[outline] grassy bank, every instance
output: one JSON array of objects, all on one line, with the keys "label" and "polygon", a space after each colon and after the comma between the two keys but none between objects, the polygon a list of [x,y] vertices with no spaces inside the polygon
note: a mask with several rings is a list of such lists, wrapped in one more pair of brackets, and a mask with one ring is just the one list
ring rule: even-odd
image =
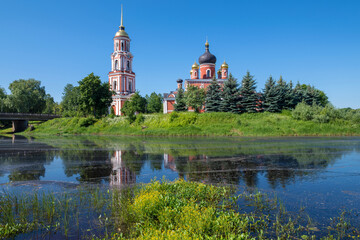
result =
[{"label": "grassy bank", "polygon": [[344,212],[327,224],[316,224],[308,217],[304,211],[291,213],[286,211],[281,203],[275,198],[271,198],[259,192],[255,193],[244,192],[236,195],[233,188],[222,186],[216,186],[179,180],[174,182],[162,181],[155,181],[150,184],[137,186],[131,188],[103,190],[96,188],[79,189],[66,194],[44,193],[34,193],[18,195],[6,194],[0,194],[0,238],[7,238],[18,237],[26,239],[35,238],[50,238],[55,235],[65,239],[191,239],[332,239],[356,238],[359,234],[359,230],[351,226],[351,219]]},{"label": "grassy bank", "polygon": [[215,113],[205,113],[199,114],[186,112],[184,113],[138,115],[135,121],[130,124],[126,117],[103,118],[98,120],[91,118],[66,118],[56,119],[40,124],[35,125],[35,130],[31,132],[27,130],[26,134],[45,134],[49,135],[60,134],[93,134],[116,135],[182,136],[337,136],[360,135],[360,125],[352,121],[339,119],[325,123],[310,121],[297,120],[292,117],[290,112],[286,111],[282,113],[269,113],[269,112],[249,114]]}]

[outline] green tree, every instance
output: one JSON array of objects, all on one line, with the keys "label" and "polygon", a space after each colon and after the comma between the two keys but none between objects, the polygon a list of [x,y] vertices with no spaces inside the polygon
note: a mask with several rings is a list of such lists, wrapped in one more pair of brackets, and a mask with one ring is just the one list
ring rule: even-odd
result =
[{"label": "green tree", "polygon": [[0,112],[6,112],[5,99],[6,101],[7,95],[5,89],[0,87]]},{"label": "green tree", "polygon": [[58,105],[54,100],[54,99],[50,94],[46,94],[45,98],[46,104],[46,106],[43,112],[41,113],[50,114],[55,114],[57,109],[58,109]]},{"label": "green tree", "polygon": [[79,114],[80,108],[80,92],[79,87],[75,87],[71,84],[67,84],[64,89],[61,103],[62,113],[65,116],[75,116]]},{"label": "green tree", "polygon": [[145,113],[146,101],[146,99],[140,95],[138,91],[131,96],[129,100],[125,102],[121,110],[124,115],[129,117],[130,124],[131,123],[136,119],[135,113]]},{"label": "green tree", "polygon": [[279,97],[278,88],[276,87],[276,83],[274,79],[273,79],[271,75],[266,82],[263,97],[264,103],[263,103],[265,110],[265,111],[274,112],[278,112],[282,110],[279,107]]},{"label": "green tree", "polygon": [[259,97],[256,91],[256,81],[254,80],[254,76],[250,75],[250,71],[247,71],[246,75],[243,77],[242,84],[239,91],[241,96],[239,103],[241,106],[244,112],[257,112],[258,108]]},{"label": "green tree", "polygon": [[7,99],[7,104],[9,108],[13,111],[25,113],[42,113],[46,107],[46,101],[45,97],[46,97],[45,87],[41,87],[41,82],[34,79],[29,79],[27,80],[21,79],[13,81],[10,85],[9,88],[11,92]]},{"label": "green tree", "polygon": [[233,77],[231,73],[229,75],[228,81],[227,79],[224,83],[222,95],[222,100],[220,104],[220,111],[222,112],[226,112],[239,113],[240,110],[238,106],[238,103],[240,99],[240,95],[239,95],[237,79]]},{"label": "green tree", "polygon": [[147,96],[145,97],[147,102],[146,107],[146,111],[149,113],[157,113],[162,111],[162,98],[161,94],[157,94],[154,92],[149,95],[151,96]]},{"label": "green tree", "polygon": [[192,85],[188,87],[186,92],[185,93],[185,101],[187,106],[193,108],[195,112],[199,113],[204,104],[205,98],[205,93],[204,89],[201,89],[195,86]]},{"label": "green tree", "polygon": [[206,92],[205,105],[205,111],[210,112],[220,112],[221,98],[222,93],[221,88],[217,81],[216,77],[214,76],[211,83],[208,87]]},{"label": "green tree", "polygon": [[108,83],[101,83],[100,77],[95,75],[91,73],[79,82],[80,100],[80,104],[82,111],[86,114],[93,114],[96,118],[96,116],[100,116],[106,113],[112,101],[112,93],[109,89]]},{"label": "green tree", "polygon": [[188,109],[186,105],[185,98],[184,90],[181,87],[176,94],[175,97],[174,111],[180,112],[183,111],[187,111]]}]

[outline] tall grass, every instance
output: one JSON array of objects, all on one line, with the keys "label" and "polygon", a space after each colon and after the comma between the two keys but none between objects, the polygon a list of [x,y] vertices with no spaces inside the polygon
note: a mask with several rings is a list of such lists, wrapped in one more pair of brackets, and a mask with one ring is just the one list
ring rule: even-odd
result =
[{"label": "tall grass", "polygon": [[313,239],[317,238],[330,239],[356,238],[360,234],[359,230],[351,225],[351,212],[335,216],[329,226],[315,225],[307,215],[302,211],[295,213],[288,212],[277,198],[270,197],[260,192],[235,194],[235,189],[227,186],[217,186],[179,180],[172,182],[164,180],[119,190],[115,189],[82,188],[70,193],[57,194],[53,193],[36,193],[18,195],[6,193],[0,194],[0,239],[18,237],[25,239],[38,238],[50,238],[54,234],[63,239],[95,238],[106,239]]},{"label": "tall grass", "polygon": [[138,120],[131,124],[126,119],[126,117],[104,118],[97,120],[90,118],[68,118],[56,119],[37,125],[35,131],[26,133],[31,134],[93,134],[116,135],[142,135],[165,136],[329,136],[360,135],[360,125],[350,117],[341,119],[328,117],[334,115],[330,110],[325,108],[320,111],[326,115],[316,114],[311,110],[309,114],[310,118],[307,119],[308,106],[305,110],[300,108],[291,113],[289,110],[282,113],[247,113],[243,114],[221,113],[206,113],[198,114],[189,112],[181,113],[140,115]]}]

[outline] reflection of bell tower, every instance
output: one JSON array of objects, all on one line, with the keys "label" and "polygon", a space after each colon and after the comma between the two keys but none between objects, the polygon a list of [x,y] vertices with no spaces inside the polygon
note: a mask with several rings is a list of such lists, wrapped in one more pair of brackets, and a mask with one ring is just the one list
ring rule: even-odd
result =
[{"label": "reflection of bell tower", "polygon": [[112,172],[110,176],[110,186],[119,186],[128,184],[132,184],[136,183],[136,174],[128,168],[126,167],[122,161],[122,151],[115,151],[112,157],[111,158],[112,168]]},{"label": "reflection of bell tower", "polygon": [[125,28],[123,24],[123,11],[121,5],[121,24],[113,39],[114,43],[114,51],[111,55],[111,70],[108,75],[109,77],[109,84],[112,91],[114,92],[112,106],[116,115],[121,115],[121,109],[124,103],[135,91],[135,74],[133,71],[132,66],[133,56],[130,51],[130,41],[129,35],[125,32]]}]

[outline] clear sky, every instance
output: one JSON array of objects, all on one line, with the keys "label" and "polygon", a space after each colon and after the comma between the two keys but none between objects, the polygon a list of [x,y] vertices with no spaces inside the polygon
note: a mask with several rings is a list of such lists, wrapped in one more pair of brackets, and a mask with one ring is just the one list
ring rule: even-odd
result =
[{"label": "clear sky", "polygon": [[47,90],[57,101],[61,101],[64,86],[68,83],[75,84],[92,71],[101,77],[102,81],[108,81],[107,76],[111,66],[110,55],[113,49],[113,37],[120,23],[120,4],[124,6],[124,25],[132,41],[131,50],[134,56],[133,67],[136,74],[136,88],[143,95],[153,92],[162,93],[175,90],[177,78],[188,79],[192,63],[204,52],[204,45],[207,35],[210,45],[210,50],[217,58],[217,69],[225,59],[229,66],[229,71],[240,81],[247,70],[256,77],[258,90],[263,89],[266,79],[271,75],[277,79],[282,75],[285,80],[310,84],[325,92],[334,106],[360,108],[360,0],[340,0],[287,0],[279,1],[259,0],[207,1],[183,0],[179,1],[165,0],[121,0],[63,0],[59,1],[39,0],[1,0],[0,13],[0,86],[5,88],[9,94],[8,86],[13,80],[33,78],[40,80]]}]

